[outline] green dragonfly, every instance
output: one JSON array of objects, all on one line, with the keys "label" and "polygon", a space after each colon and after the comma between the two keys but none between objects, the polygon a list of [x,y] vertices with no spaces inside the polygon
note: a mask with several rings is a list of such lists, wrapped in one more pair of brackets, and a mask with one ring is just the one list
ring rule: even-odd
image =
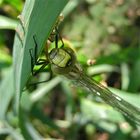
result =
[{"label": "green dragonfly", "polygon": [[[68,78],[75,81],[82,86],[89,89],[91,93],[92,93],[100,97],[101,98],[108,104],[119,111],[137,124],[140,125],[140,109],[134,106],[118,96],[112,93],[109,89],[105,87],[101,84],[92,79],[84,73],[84,71],[79,62],[77,61],[75,53],[70,47],[65,47],[64,43],[62,39],[59,35],[60,34],[56,33],[55,38],[55,48],[53,48],[49,53],[47,49],[46,56],[48,57],[45,59],[38,59],[37,56],[37,47],[36,36],[33,36],[33,38],[35,43],[34,56],[33,53],[33,49],[31,49],[29,50],[31,58],[32,74],[34,75],[39,72],[43,70],[46,66],[46,65],[50,65],[53,73],[63,75]],[[36,72],[34,70],[34,65],[41,65],[40,69]],[[58,42],[59,38],[61,40],[62,44],[61,46],[58,46]],[[58,30],[56,29],[55,29],[56,31]]]}]

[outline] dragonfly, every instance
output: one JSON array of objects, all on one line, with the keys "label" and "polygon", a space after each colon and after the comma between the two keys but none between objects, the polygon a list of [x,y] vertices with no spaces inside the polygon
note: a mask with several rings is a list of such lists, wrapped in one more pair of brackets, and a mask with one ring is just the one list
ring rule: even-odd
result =
[{"label": "dragonfly", "polygon": [[[59,75],[63,75],[69,79],[73,80],[82,86],[89,89],[89,91],[99,97],[105,102],[122,113],[122,114],[126,116],[134,122],[139,125],[140,125],[140,108],[134,106],[126,101],[120,97],[111,92],[109,89],[98,82],[94,80],[85,73],[84,70],[80,64],[77,60],[75,52],[72,48],[68,47],[66,47],[62,39],[58,33],[57,29],[55,28],[56,33],[55,36],[55,47],[50,50],[50,53],[47,49],[46,55],[46,59],[38,59],[37,56],[37,49],[38,47],[35,34],[33,37],[34,43],[35,43],[34,54],[33,53],[33,49],[30,49],[29,51],[31,59],[31,69],[32,75],[34,75],[42,70],[48,65],[50,65],[51,69],[52,72]],[[36,72],[34,70],[34,65],[41,65],[40,69]],[[58,45],[58,41],[60,40],[61,41],[61,45]]]}]

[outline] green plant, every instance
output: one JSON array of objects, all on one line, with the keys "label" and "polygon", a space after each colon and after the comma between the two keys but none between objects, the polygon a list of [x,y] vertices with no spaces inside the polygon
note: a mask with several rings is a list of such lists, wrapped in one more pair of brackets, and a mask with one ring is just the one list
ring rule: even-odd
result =
[{"label": "green plant", "polygon": [[[42,0],[43,4],[39,1],[32,1],[27,0],[25,4],[25,8],[19,17],[22,22],[18,25],[14,46],[14,64],[12,67],[12,58],[10,54],[11,50],[6,48],[7,44],[12,44],[6,41],[8,36],[8,41],[12,40],[12,36],[8,34],[5,35],[5,30],[1,30],[0,35],[0,53],[3,52],[0,56],[0,66],[1,70],[0,75],[1,82],[0,89],[0,104],[1,108],[0,113],[0,121],[2,125],[0,128],[0,139],[6,139],[11,138],[18,139],[40,139],[44,138],[67,139],[108,139],[113,140],[117,139],[122,140],[139,140],[140,136],[139,127],[109,106],[103,102],[100,98],[91,94],[79,86],[75,83],[76,86],[70,86],[71,84],[63,78],[55,76],[49,81],[46,83],[36,85],[30,89],[23,92],[21,92],[31,74],[29,49],[34,47],[33,35],[37,35],[37,42],[39,47],[38,56],[40,56],[40,54],[60,12],[66,3],[61,4],[62,1],[54,0]],[[139,57],[139,39],[137,32],[139,29],[139,7],[138,9],[139,1],[135,0],[121,1],[116,0],[112,2],[107,0],[101,1],[89,0],[83,1],[75,0],[71,0],[63,11],[65,19],[64,20],[59,27],[62,36],[67,43],[75,49],[78,60],[85,69],[86,74],[97,81],[101,81],[105,82],[111,87],[110,90],[136,106],[140,106],[139,97]],[[17,1],[4,0],[1,6],[2,11],[4,11],[7,16],[0,18],[5,22],[0,22],[0,29],[14,29],[18,22],[16,17],[21,9],[23,2]],[[49,70],[44,73],[40,73],[37,77],[31,77],[31,82],[34,82],[46,80],[49,76]],[[6,10],[8,5],[12,10],[13,12]],[[16,114],[19,106],[20,105],[19,114]],[[96,58],[96,63],[92,65],[89,65],[93,63]],[[45,2],[50,4],[50,6],[44,4]],[[44,11],[49,10],[48,15]],[[58,5],[54,8],[52,8],[55,4]],[[69,40],[68,42],[65,38]]]}]

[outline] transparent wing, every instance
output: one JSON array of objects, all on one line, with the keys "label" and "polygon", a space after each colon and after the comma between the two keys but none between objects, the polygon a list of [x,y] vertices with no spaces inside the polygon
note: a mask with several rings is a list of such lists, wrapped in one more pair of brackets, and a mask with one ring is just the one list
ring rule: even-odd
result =
[{"label": "transparent wing", "polygon": [[140,126],[140,108],[138,108],[134,106],[118,96],[114,94],[108,89],[99,83],[89,77],[83,73],[81,66],[76,64],[72,69],[70,73],[67,75],[66,76],[74,80],[75,80],[83,86],[87,88],[93,93],[94,93],[101,98],[108,104],[115,108],[129,118],[137,124],[139,124]]}]

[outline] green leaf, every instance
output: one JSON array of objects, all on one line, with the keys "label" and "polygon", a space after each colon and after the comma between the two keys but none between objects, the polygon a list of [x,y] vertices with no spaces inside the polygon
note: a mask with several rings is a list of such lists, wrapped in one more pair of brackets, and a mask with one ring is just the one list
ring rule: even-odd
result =
[{"label": "green leaf", "polygon": [[54,78],[48,82],[47,83],[45,86],[42,86],[33,92],[32,93],[30,96],[30,98],[32,102],[33,103],[37,101],[41,98],[43,98],[43,96],[44,96],[52,89],[63,80],[59,77],[56,77]]},{"label": "green leaf", "polygon": [[124,121],[124,119],[122,115],[118,112],[114,110],[113,109],[113,108],[107,105],[104,105],[98,104],[86,99],[82,99],[81,102],[81,108],[82,112],[85,116],[84,117],[90,120],[92,120],[96,122],[96,121],[105,120],[109,120],[113,122],[117,122],[119,123]]},{"label": "green leaf", "polygon": [[23,6],[23,1],[19,0],[11,0],[13,1],[9,0],[4,0],[4,2],[8,3],[8,4],[16,9],[16,10],[21,11]]},{"label": "green leaf", "polygon": [[20,108],[19,115],[19,126],[20,124],[21,132],[22,134],[25,139],[30,140],[36,139],[41,140],[41,137],[32,125],[28,120],[27,116],[26,116],[24,111],[21,109]]},{"label": "green leaf", "polygon": [[121,82],[121,86],[123,90],[127,90],[128,89],[129,81],[130,83],[129,75],[129,71],[130,71],[128,66],[127,63],[122,63],[121,66],[121,76],[122,74]]},{"label": "green leaf", "polygon": [[0,59],[0,69],[7,67],[10,65],[11,65],[12,61],[12,60],[11,56],[4,51],[2,50],[0,50],[1,54]]},{"label": "green leaf", "polygon": [[17,21],[10,18],[4,16],[0,16],[0,29],[10,29],[15,30],[16,27],[18,22]]},{"label": "green leaf", "polygon": [[2,121],[1,124],[2,125],[4,126],[0,128],[0,133],[1,137],[3,135],[9,135],[9,139],[20,140],[24,140],[19,131],[15,131],[15,128],[10,126],[11,125],[6,122],[6,121]]},{"label": "green leaf", "polygon": [[140,66],[140,59],[138,59],[134,64],[133,68],[130,74],[130,83],[128,89],[128,90],[132,92],[136,92],[139,91],[140,87],[140,68],[139,70]]},{"label": "green leaf", "polygon": [[89,75],[93,75],[106,72],[119,72],[119,68],[116,66],[111,65],[107,64],[99,64],[101,65],[97,65],[93,66],[95,65],[88,67],[87,72]]},{"label": "green leaf", "polygon": [[[31,60],[29,52],[29,48],[34,50],[35,44],[34,45],[33,35],[35,35],[37,39],[38,49],[38,55],[42,49],[43,48],[50,33],[60,13],[68,1],[69,0],[60,0],[62,1],[54,0],[42,0],[38,1],[30,0],[31,1],[26,1],[26,3],[22,14],[20,17],[21,20],[23,25],[19,25],[17,29],[17,33],[15,38],[14,47],[14,75],[16,94],[16,100],[17,108],[19,104],[19,100],[21,92],[25,85],[30,75],[31,71]],[[23,29],[24,26],[24,31]]]},{"label": "green leaf", "polygon": [[114,88],[109,88],[112,92],[119,96],[128,102],[139,108],[140,108],[140,95],[138,94],[127,92]]},{"label": "green leaf", "polygon": [[0,107],[1,105],[0,114],[0,119],[5,119],[5,115],[6,113],[11,100],[14,94],[13,83],[13,71],[11,67],[6,73],[6,75],[5,75],[3,80],[0,86]]}]

